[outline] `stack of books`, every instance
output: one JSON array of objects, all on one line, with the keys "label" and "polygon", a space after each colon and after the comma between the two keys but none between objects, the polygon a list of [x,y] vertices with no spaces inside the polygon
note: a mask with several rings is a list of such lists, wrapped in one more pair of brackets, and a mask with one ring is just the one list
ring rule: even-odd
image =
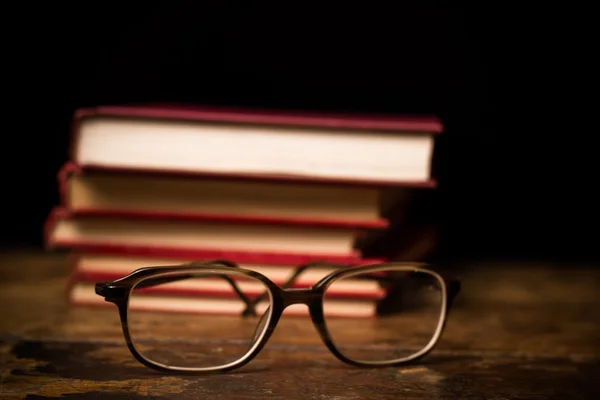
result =
[{"label": "stack of books", "polygon": [[[73,119],[70,158],[58,174],[61,204],[51,211],[45,226],[45,239],[48,248],[61,248],[70,251],[72,268],[68,288],[68,299],[75,305],[107,305],[94,291],[93,283],[121,278],[139,267],[175,265],[196,261],[226,259],[263,274],[279,285],[286,284],[299,265],[312,262],[343,264],[348,267],[382,261],[384,257],[365,258],[358,244],[369,242],[369,237],[379,237],[391,224],[383,215],[409,198],[411,191],[436,186],[430,172],[435,136],[443,130],[436,118],[412,118],[385,116],[328,115],[204,108],[149,106],[102,106],[77,111]],[[221,313],[238,312],[240,305],[216,295],[220,287],[187,287],[183,282],[180,292],[171,291],[168,299],[148,299],[148,306],[172,310]],[[346,288],[340,286],[339,307],[330,307],[329,311],[340,315],[369,316],[374,313],[374,300],[382,294],[366,282]],[[336,267],[324,265],[307,269],[291,285],[309,287]],[[306,313],[301,306],[290,313]]]}]

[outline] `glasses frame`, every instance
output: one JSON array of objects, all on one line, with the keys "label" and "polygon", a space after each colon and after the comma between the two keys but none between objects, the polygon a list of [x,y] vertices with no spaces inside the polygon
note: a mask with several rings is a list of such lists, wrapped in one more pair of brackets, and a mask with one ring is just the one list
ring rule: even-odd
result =
[{"label": "glasses frame", "polygon": [[[460,281],[430,269],[428,264],[404,262],[389,262],[360,266],[352,266],[315,262],[300,266],[292,277],[282,288],[260,273],[239,267],[234,263],[224,259],[173,266],[160,266],[144,267],[136,270],[124,277],[116,280],[96,283],[95,293],[117,306],[124,336],[127,346],[134,357],[145,366],[161,372],[189,374],[201,374],[227,372],[244,366],[257,356],[268,341],[275,329],[285,309],[294,304],[304,304],[308,306],[310,318],[322,341],[331,353],[342,362],[357,367],[384,367],[404,365],[418,360],[430,353],[442,335],[454,299],[460,290]],[[186,273],[204,274],[208,273],[236,275],[258,280],[267,288],[271,299],[271,306],[261,318],[268,317],[262,332],[245,354],[238,360],[218,367],[200,368],[178,367],[165,365],[146,358],[136,349],[129,330],[128,317],[128,305],[132,290],[141,282],[150,278],[165,278]],[[323,306],[323,301],[327,288],[337,280],[361,274],[391,269],[399,271],[427,273],[436,278],[440,284],[442,302],[440,318],[435,332],[428,344],[421,350],[409,356],[387,361],[361,361],[346,357],[338,350],[327,328]],[[311,266],[331,266],[340,268],[321,279],[310,288],[287,288],[298,276],[301,272]],[[223,277],[228,280],[237,294],[246,304],[246,309],[243,314],[254,313],[254,302],[246,297],[233,280]]]}]

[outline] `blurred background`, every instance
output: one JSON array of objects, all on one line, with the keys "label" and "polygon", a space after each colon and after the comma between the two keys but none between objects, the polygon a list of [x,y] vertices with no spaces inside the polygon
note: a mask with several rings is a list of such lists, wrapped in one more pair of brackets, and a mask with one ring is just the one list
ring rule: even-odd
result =
[{"label": "blurred background", "polygon": [[436,218],[443,230],[441,256],[450,263],[472,258],[518,258],[596,262],[597,182],[592,134],[595,127],[587,117],[586,52],[581,41],[566,36],[547,9],[483,6],[441,5],[432,1],[407,2],[391,7],[372,2],[353,5],[347,2],[302,2],[297,4],[260,2],[168,2],[156,5],[104,1],[80,7],[51,3],[39,5],[25,20],[14,10],[15,27],[7,26],[3,91],[5,103],[2,154],[4,226],[1,239],[4,247],[42,247],[42,225],[51,207],[58,203],[56,173],[67,158],[69,128],[74,110],[89,105],[157,102],[329,111],[439,115],[447,129],[436,145],[436,174],[441,184],[435,195]]}]

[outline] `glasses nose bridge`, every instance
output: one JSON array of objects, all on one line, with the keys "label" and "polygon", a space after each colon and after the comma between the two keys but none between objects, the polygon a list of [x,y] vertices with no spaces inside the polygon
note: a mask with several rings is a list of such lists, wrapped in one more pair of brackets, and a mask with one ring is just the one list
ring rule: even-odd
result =
[{"label": "glasses nose bridge", "polygon": [[320,293],[312,288],[296,288],[292,289],[283,289],[282,291],[284,303],[284,307],[286,307],[295,304],[304,304],[308,305],[321,295]]}]

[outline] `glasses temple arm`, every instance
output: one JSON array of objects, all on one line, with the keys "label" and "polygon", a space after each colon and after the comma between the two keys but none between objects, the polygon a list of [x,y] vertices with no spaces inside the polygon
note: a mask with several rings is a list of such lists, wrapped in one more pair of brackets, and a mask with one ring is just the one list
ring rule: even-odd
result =
[{"label": "glasses temple arm", "polygon": [[446,312],[448,313],[452,307],[454,301],[461,289],[461,284],[460,280],[453,278],[445,278],[447,287],[447,303]]},{"label": "glasses temple arm", "polygon": [[315,261],[316,262],[311,262],[303,264],[297,267],[294,273],[282,286],[283,288],[287,288],[291,286],[304,271],[312,267],[331,267],[340,269],[347,267],[347,265],[327,262],[323,262]]},{"label": "glasses temple arm", "polygon": [[[246,307],[244,314],[256,315],[255,305],[239,288],[235,281],[228,276],[220,274],[193,274],[189,274],[174,276],[166,276],[146,279],[138,284],[135,288],[144,288],[185,280],[200,275],[205,276],[218,277],[228,282],[238,297],[245,303]],[[192,262],[184,265],[189,266],[200,267],[223,266],[234,268],[240,268],[235,264],[225,260],[212,260],[214,261],[202,262]]]},{"label": "glasses temple arm", "polygon": [[[228,277],[226,277],[230,282],[230,284],[236,293],[244,302],[246,306],[240,315],[245,316],[257,316],[256,307],[259,301],[253,301],[249,298],[240,290],[238,286],[233,280]],[[221,259],[217,259],[206,262],[193,262],[189,264],[193,266],[209,264],[212,265],[216,264],[232,268],[241,268],[237,264],[228,260]]]}]

